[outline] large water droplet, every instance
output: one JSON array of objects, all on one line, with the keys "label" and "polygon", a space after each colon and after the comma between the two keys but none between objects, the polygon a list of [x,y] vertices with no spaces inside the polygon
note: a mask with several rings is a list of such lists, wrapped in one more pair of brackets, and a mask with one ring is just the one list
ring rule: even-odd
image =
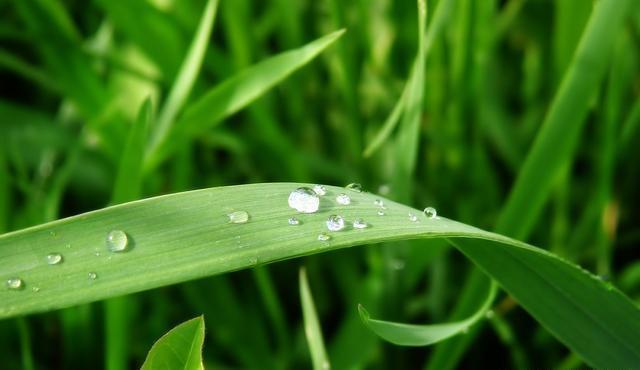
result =
[{"label": "large water droplet", "polygon": [[13,277],[15,278],[10,278],[6,280],[5,284],[8,289],[14,290],[18,290],[23,288],[24,287],[24,283],[22,279],[17,277]]},{"label": "large water droplet", "polygon": [[341,205],[349,205],[351,202],[351,200],[349,196],[343,193],[341,194],[339,194],[336,198],[336,202]]},{"label": "large water droplet", "polygon": [[324,185],[316,184],[318,185],[314,185],[313,190],[317,195],[322,196],[326,195],[326,193],[327,191],[325,186]]},{"label": "large water droplet", "polygon": [[368,227],[368,223],[366,221],[361,218],[358,218],[353,221],[353,228],[358,229],[363,229]]},{"label": "large water droplet", "polygon": [[327,229],[330,231],[339,231],[344,229],[345,227],[345,221],[343,217],[338,215],[330,215],[326,222]]},{"label": "large water droplet", "polygon": [[416,222],[418,221],[418,217],[414,214],[409,212],[408,217],[411,222]]},{"label": "large water droplet", "polygon": [[89,272],[88,274],[88,278],[91,280],[96,280],[98,276],[97,277],[97,273],[93,272]]},{"label": "large water droplet", "polygon": [[56,265],[62,262],[63,258],[61,254],[59,253],[51,253],[47,255],[45,259],[46,259],[47,264],[52,265]]},{"label": "large water droplet", "polygon": [[288,224],[296,226],[301,224],[300,220],[294,217],[292,217],[288,219]]},{"label": "large water droplet", "polygon": [[288,203],[290,207],[295,209],[299,212],[304,213],[315,213],[319,208],[320,199],[319,198],[315,191],[307,187],[301,187],[291,192],[288,199]]},{"label": "large water droplet", "polygon": [[235,211],[228,214],[227,215],[229,219],[229,223],[239,224],[243,224],[248,222],[249,218],[249,214],[245,211]]},{"label": "large water droplet", "polygon": [[362,193],[362,188],[361,184],[357,183],[351,183],[347,185],[346,188],[352,191],[360,193],[361,191]]},{"label": "large water droplet", "polygon": [[325,233],[320,233],[317,238],[320,241],[329,241],[331,238],[331,236]]},{"label": "large water droplet", "polygon": [[111,252],[120,252],[125,251],[128,245],[128,238],[126,233],[120,230],[112,230],[107,234],[106,241],[106,245],[107,249]]},{"label": "large water droplet", "polygon": [[426,207],[423,211],[427,218],[432,219],[436,217],[437,216],[437,212],[435,208],[431,207]]}]

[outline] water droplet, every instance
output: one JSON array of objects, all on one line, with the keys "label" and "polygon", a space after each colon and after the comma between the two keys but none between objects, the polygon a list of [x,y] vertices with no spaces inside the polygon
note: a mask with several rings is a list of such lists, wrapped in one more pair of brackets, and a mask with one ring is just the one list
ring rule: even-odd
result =
[{"label": "water droplet", "polygon": [[363,229],[368,227],[368,223],[364,220],[362,218],[358,218],[353,221],[353,227],[356,229]]},{"label": "water droplet", "polygon": [[50,236],[55,238],[56,236],[57,238],[57,232],[55,231],[50,231],[49,234]]},{"label": "water droplet", "polygon": [[382,210],[378,210],[377,213],[378,216],[384,216],[385,214],[386,213]]},{"label": "water droplet", "polygon": [[326,193],[327,191],[325,186],[324,185],[316,184],[315,186],[314,184],[313,190],[317,195],[322,196],[326,195]]},{"label": "water droplet", "polygon": [[349,205],[351,202],[351,200],[349,196],[343,193],[340,193],[336,198],[336,202],[341,205]]},{"label": "water droplet", "polygon": [[70,244],[66,244],[66,248],[69,249],[73,246]]},{"label": "water droplet", "polygon": [[128,243],[128,238],[126,233],[120,230],[112,230],[107,234],[106,241],[106,245],[108,250],[112,252],[120,252],[124,251],[127,247]]},{"label": "water droplet", "polygon": [[330,231],[339,231],[344,229],[345,227],[345,221],[343,217],[338,215],[330,215],[326,222],[327,229]]},{"label": "water droplet", "polygon": [[15,278],[11,278],[7,279],[5,283],[7,288],[13,290],[18,290],[23,288],[24,287],[24,283],[22,279],[21,278],[13,277]]},{"label": "water droplet", "polygon": [[298,218],[292,217],[288,219],[288,224],[291,225],[299,225],[301,224],[300,220],[296,219]]},{"label": "water droplet", "polygon": [[362,192],[362,188],[361,184],[357,183],[351,183],[346,186],[346,189],[348,189],[355,192],[360,193]]},{"label": "water droplet", "polygon": [[249,214],[245,211],[234,211],[234,212],[227,214],[227,215],[229,219],[229,223],[239,224],[243,224],[248,222],[249,218]]},{"label": "water droplet", "polygon": [[251,257],[249,260],[249,262],[250,266],[254,266],[258,264],[258,258],[256,257]]},{"label": "water droplet", "polygon": [[378,206],[379,207],[384,207],[384,202],[380,199],[375,199],[374,201],[374,205]]},{"label": "water droplet", "polygon": [[318,240],[323,241],[327,241],[331,239],[331,236],[325,233],[320,233],[317,238]]},{"label": "water droplet", "polygon": [[46,259],[47,264],[51,265],[55,265],[61,263],[63,259],[62,255],[59,253],[51,253],[47,255],[45,259]]},{"label": "water droplet", "polygon": [[97,251],[93,254],[97,257],[98,257],[102,254],[98,251]]},{"label": "water droplet", "polygon": [[411,213],[410,214],[409,212],[408,217],[411,222],[417,222],[418,220],[417,216],[415,214]]},{"label": "water droplet", "polygon": [[406,264],[404,260],[398,259],[393,259],[391,262],[391,268],[395,270],[401,270],[405,268]]},{"label": "water droplet", "polygon": [[32,287],[32,292],[37,293],[40,291],[40,287]]},{"label": "water droplet", "polygon": [[92,280],[96,280],[98,276],[97,277],[97,273],[93,272],[89,272],[88,274],[88,278]]},{"label": "water droplet", "polygon": [[432,219],[433,219],[437,216],[437,212],[435,208],[431,207],[426,207],[423,211],[427,218]]},{"label": "water droplet", "polygon": [[378,189],[378,193],[381,195],[387,195],[389,194],[391,189],[389,185],[387,184],[381,184]]},{"label": "water droplet", "polygon": [[301,187],[291,192],[288,199],[288,203],[290,207],[295,209],[299,212],[304,213],[315,213],[319,208],[320,199],[319,198],[315,191],[307,187]]}]

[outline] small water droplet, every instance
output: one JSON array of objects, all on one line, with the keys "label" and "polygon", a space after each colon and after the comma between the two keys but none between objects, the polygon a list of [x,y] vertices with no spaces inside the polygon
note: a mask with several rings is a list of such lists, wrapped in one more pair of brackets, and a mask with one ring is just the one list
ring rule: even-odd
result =
[{"label": "small water droplet", "polygon": [[45,259],[46,259],[47,264],[52,265],[56,265],[62,262],[63,258],[63,256],[59,253],[51,253],[47,255]]},{"label": "small water droplet", "polygon": [[325,233],[320,233],[317,238],[320,241],[327,241],[331,239],[331,236]]},{"label": "small water droplet", "polygon": [[32,287],[32,292],[37,293],[39,292],[41,288],[39,287]]},{"label": "small water droplet", "polygon": [[378,210],[377,213],[378,216],[384,216],[385,214],[386,213],[382,210]]},{"label": "small water droplet", "polygon": [[249,262],[250,266],[254,266],[258,264],[258,258],[256,257],[251,257],[249,260]]},{"label": "small water droplet", "polygon": [[49,234],[50,236],[55,238],[56,236],[57,238],[57,232],[55,231],[50,231]]},{"label": "small water droplet", "polygon": [[381,184],[378,189],[378,193],[381,195],[387,195],[389,194],[391,189],[389,185],[387,184]]},{"label": "small water droplet", "polygon": [[486,319],[491,319],[495,316],[495,312],[492,310],[487,310],[485,314]]},{"label": "small water droplet", "polygon": [[360,193],[362,192],[362,188],[361,184],[357,183],[349,183],[345,188],[355,192]]},{"label": "small water droplet", "polygon": [[126,250],[128,243],[128,238],[126,233],[120,230],[112,230],[107,234],[106,241],[106,245],[107,249],[111,252],[121,252]]},{"label": "small water droplet", "polygon": [[295,209],[299,212],[304,213],[315,213],[319,208],[320,199],[319,198],[315,191],[307,187],[300,187],[290,193],[288,200],[288,203],[290,207]]},{"label": "small water droplet", "polygon": [[97,251],[93,254],[97,257],[98,257],[102,254],[98,251]]},{"label": "small water droplet", "polygon": [[339,231],[344,229],[345,227],[345,221],[343,217],[338,215],[330,215],[326,222],[327,229],[330,231]]},{"label": "small water droplet", "polygon": [[437,216],[437,212],[435,208],[431,207],[426,207],[423,211],[427,218],[432,219],[433,219]]},{"label": "small water droplet", "polygon": [[409,212],[408,217],[411,222],[416,222],[418,221],[418,217],[414,214]]},{"label": "small water droplet", "polygon": [[13,290],[18,290],[24,288],[24,283],[22,279],[21,278],[13,277],[15,278],[10,278],[6,280],[5,284],[8,289]]},{"label": "small water droplet", "polygon": [[326,195],[326,193],[327,191],[325,186],[324,185],[316,184],[315,186],[314,184],[313,190],[317,195],[322,196]]},{"label": "small water droplet", "polygon": [[97,273],[93,272],[89,272],[88,274],[88,278],[92,280],[96,280],[98,276],[97,277]]},{"label": "small water droplet", "polygon": [[380,199],[375,199],[374,201],[374,205],[378,206],[379,207],[384,207],[384,202]]},{"label": "small water droplet", "polygon": [[368,223],[363,219],[362,218],[358,218],[353,221],[353,227],[356,229],[363,229],[368,227]]},{"label": "small water droplet", "polygon": [[229,219],[229,223],[239,224],[243,224],[248,222],[249,218],[249,214],[245,211],[234,211],[234,212],[227,214],[227,215]]},{"label": "small water droplet", "polygon": [[300,220],[294,217],[292,217],[288,219],[288,224],[291,225],[299,225],[301,224]]},{"label": "small water droplet", "polygon": [[405,268],[406,264],[404,260],[398,259],[393,259],[391,262],[391,268],[395,270],[401,270]]},{"label": "small water droplet", "polygon": [[341,205],[349,205],[351,202],[351,200],[349,196],[343,193],[340,193],[336,198],[336,202]]},{"label": "small water droplet", "polygon": [[66,247],[68,249],[69,249],[73,246],[70,244],[66,244],[65,248]]}]

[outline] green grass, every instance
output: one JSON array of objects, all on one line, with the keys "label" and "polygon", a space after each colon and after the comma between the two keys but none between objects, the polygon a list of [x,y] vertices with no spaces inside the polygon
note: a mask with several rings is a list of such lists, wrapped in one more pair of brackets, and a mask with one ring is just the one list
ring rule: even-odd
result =
[{"label": "green grass", "polygon": [[[633,367],[640,362],[638,228],[638,160],[640,7],[632,0],[502,1],[444,0],[394,2],[379,0],[369,2],[207,1],[0,1],[0,234],[0,278],[22,277],[23,289],[0,288],[0,355],[6,368],[42,369],[97,368],[120,370],[139,367],[282,369],[310,368],[359,369],[416,368],[447,369],[462,367],[519,368]],[[341,188],[330,186],[319,213],[298,216],[304,224],[290,227],[286,220],[296,213],[285,204],[288,193],[301,183],[344,184],[361,181],[369,193],[353,193],[354,204],[344,207],[332,201]],[[336,232],[324,243],[315,239],[331,213],[367,219],[372,227]],[[126,252],[112,254],[104,248],[107,231],[124,229],[132,242]],[[227,213],[244,209],[251,217],[246,224],[228,224]],[[445,217],[427,221],[419,210],[432,205]],[[50,267],[43,258],[54,251],[63,255],[63,262]],[[385,200],[386,216],[376,216],[375,198]],[[418,224],[408,221],[409,211],[421,215]]]}]

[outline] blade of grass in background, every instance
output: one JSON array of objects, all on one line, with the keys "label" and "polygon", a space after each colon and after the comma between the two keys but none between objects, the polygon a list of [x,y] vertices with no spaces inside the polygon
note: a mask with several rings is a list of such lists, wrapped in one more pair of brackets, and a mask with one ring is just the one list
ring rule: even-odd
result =
[{"label": "blade of grass in background", "polygon": [[179,112],[188,98],[202,64],[210,37],[213,26],[218,5],[218,0],[209,0],[206,5],[197,31],[194,37],[189,51],[184,60],[179,72],[160,113],[154,128],[150,143],[150,151],[155,151],[155,147],[166,140],[176,117]]},{"label": "blade of grass in background", "polygon": [[[610,54],[612,43],[621,28],[630,5],[629,1],[604,0],[595,4],[592,14],[582,36],[572,62],[565,74],[563,80],[546,116],[542,126],[519,174],[498,220],[496,227],[497,232],[524,239],[530,234],[550,193],[552,185],[559,171],[572,160],[574,150],[591,102],[603,77]],[[465,338],[457,342],[451,341],[436,349],[428,365],[432,369],[448,369],[456,367],[456,363],[460,360],[459,356],[450,356],[453,347],[459,346],[466,347],[471,339]],[[474,260],[476,251],[462,246],[461,250]],[[466,284],[472,285],[474,280],[484,278],[475,273]],[[455,312],[460,312],[469,309],[459,305]],[[459,348],[458,354],[465,352]],[[468,338],[475,334],[471,332]]]},{"label": "blade of grass in background", "polygon": [[[430,219],[421,213],[416,223],[406,216],[419,211],[388,200],[385,218],[376,218],[377,207],[372,194],[351,192],[352,204],[346,207],[335,204],[329,199],[345,190],[327,185],[328,196],[322,198],[320,211],[313,214],[297,214],[302,225],[290,226],[286,220],[296,213],[285,204],[289,193],[303,183],[272,183],[213,188],[136,201],[68,218],[0,236],[0,268],[4,279],[21,278],[21,289],[0,290],[0,317],[9,317],[82,303],[281,260],[360,244],[417,238],[450,237],[455,246],[475,262],[518,300],[535,317],[561,340],[590,364],[597,366],[630,367],[640,361],[640,310],[618,290],[583,270],[545,251],[508,238],[440,217]],[[361,216],[369,219],[369,228],[332,233],[327,241],[318,240],[318,235],[326,230],[326,216],[338,211],[349,221]],[[123,252],[110,252],[106,247],[106,236],[112,229],[126,232]],[[74,248],[65,250],[64,263],[48,265],[45,258],[55,246],[73,242]]]},{"label": "blade of grass in background", "polygon": [[304,329],[312,360],[313,370],[326,370],[331,368],[331,366],[325,348],[320,324],[315,307],[311,291],[309,285],[305,269],[304,268],[299,271],[299,280],[301,301],[304,319]]},{"label": "blade of grass in background", "polygon": [[152,168],[157,165],[179,146],[186,139],[193,138],[219,122],[224,118],[238,111],[295,71],[309,62],[344,33],[344,30],[340,30],[316,40],[300,48],[279,54],[255,65],[226,80],[185,108],[184,114],[173,127],[175,128],[164,137],[172,139],[158,142],[154,150],[147,153],[148,168]]},{"label": "blade of grass in background", "polygon": [[201,316],[183,323],[177,326],[168,332],[154,344],[149,352],[141,370],[162,370],[166,369],[179,370],[204,370],[202,358],[202,347],[204,342],[205,330],[204,320]]}]

